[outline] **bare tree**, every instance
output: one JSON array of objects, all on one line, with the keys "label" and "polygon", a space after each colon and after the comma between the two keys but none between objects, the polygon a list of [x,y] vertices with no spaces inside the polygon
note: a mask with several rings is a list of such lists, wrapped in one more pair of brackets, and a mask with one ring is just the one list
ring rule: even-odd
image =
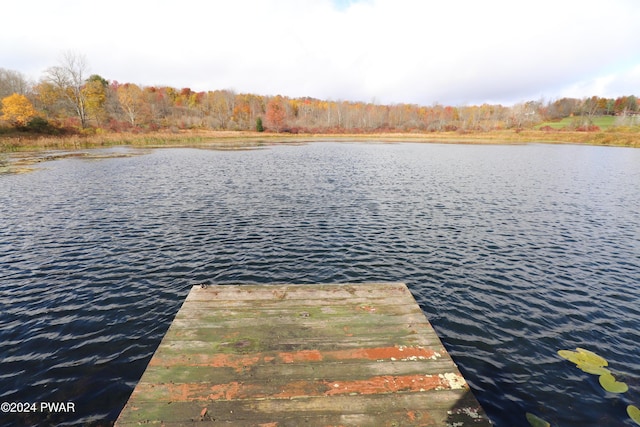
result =
[{"label": "bare tree", "polygon": [[26,95],[29,90],[29,83],[23,74],[17,71],[9,70],[0,67],[0,99],[1,99],[13,94]]},{"label": "bare tree", "polygon": [[85,80],[88,73],[88,68],[86,56],[72,52],[65,52],[61,57],[59,65],[50,68],[46,70],[46,80],[55,86],[58,92],[60,97],[65,100],[80,120],[81,125],[84,129],[88,123],[87,104],[87,98],[84,90]]}]

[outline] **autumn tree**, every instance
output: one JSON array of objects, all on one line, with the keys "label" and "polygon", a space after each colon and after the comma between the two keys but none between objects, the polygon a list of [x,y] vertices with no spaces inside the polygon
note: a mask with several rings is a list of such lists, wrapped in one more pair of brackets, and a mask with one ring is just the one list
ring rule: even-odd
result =
[{"label": "autumn tree", "polygon": [[[253,123],[258,116],[262,116],[266,113],[265,98],[262,96],[253,94],[249,94],[247,98],[247,102],[249,106],[250,123]],[[249,123],[249,128],[251,125]]]},{"label": "autumn tree", "polygon": [[58,97],[65,102],[68,108],[72,110],[78,118],[82,127],[85,128],[88,123],[87,100],[86,94],[83,89],[88,68],[86,58],[82,55],[71,52],[66,52],[62,57],[59,64],[46,70],[46,81],[52,85],[55,90]]},{"label": "autumn tree", "polygon": [[233,108],[230,125],[228,126],[232,129],[241,129],[243,130],[247,129],[251,126],[250,117],[250,105],[247,101],[246,95],[242,94],[235,94],[233,104]]},{"label": "autumn tree", "polygon": [[130,124],[134,127],[137,123],[137,120],[145,105],[142,88],[134,84],[125,84],[117,86],[117,93],[120,104]]},{"label": "autumn tree", "polygon": [[550,103],[547,107],[547,118],[552,120],[557,119],[561,119],[565,117],[568,117],[577,113],[580,104],[580,100],[573,98],[562,98]]},{"label": "autumn tree", "polygon": [[64,115],[63,112],[64,108],[59,93],[52,83],[43,80],[33,87],[34,95],[34,101],[37,109],[45,114],[47,118],[53,119]]},{"label": "autumn tree", "polygon": [[105,107],[107,100],[108,90],[108,81],[96,74],[89,76],[85,85],[82,89],[86,98],[86,107],[88,115],[93,116],[97,123],[99,124],[106,119],[106,112]]},{"label": "autumn tree", "polygon": [[143,102],[146,107],[150,124],[153,126],[159,125],[163,123],[166,125],[167,118],[171,115],[172,107],[172,101],[166,87],[156,87],[152,86],[143,88]]},{"label": "autumn tree", "polygon": [[207,111],[211,118],[212,127],[222,129],[228,128],[228,124],[232,117],[235,104],[235,95],[232,91],[226,90],[218,90],[214,91],[211,91],[206,94],[204,102],[206,105]]},{"label": "autumn tree", "polygon": [[613,108],[616,114],[621,115],[625,115],[630,112],[636,112],[638,109],[638,100],[635,96],[631,95],[632,96],[622,96],[615,99],[614,103]]},{"label": "autumn tree", "polygon": [[286,113],[282,98],[281,96],[277,96],[271,99],[267,104],[266,111],[266,119],[268,126],[278,132],[283,128],[285,121],[285,117]]},{"label": "autumn tree", "polygon": [[24,127],[31,119],[37,115],[37,113],[31,102],[28,100],[26,96],[19,94],[14,94],[2,99],[2,112],[3,114],[0,118],[8,122],[17,127]]}]

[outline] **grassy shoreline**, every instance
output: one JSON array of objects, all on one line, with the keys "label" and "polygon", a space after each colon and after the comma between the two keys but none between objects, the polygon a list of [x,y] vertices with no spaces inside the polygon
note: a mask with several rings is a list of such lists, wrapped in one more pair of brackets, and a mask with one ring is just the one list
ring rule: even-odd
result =
[{"label": "grassy shoreline", "polygon": [[479,132],[388,133],[330,134],[295,134],[241,131],[210,131],[190,130],[175,132],[130,133],[108,133],[95,135],[39,136],[18,133],[0,136],[0,153],[52,150],[73,150],[123,145],[141,147],[159,147],[205,145],[220,145],[230,146],[248,143],[306,142],[332,140],[341,141],[419,142],[454,143],[504,144],[539,142],[557,144],[561,143],[627,147],[640,147],[640,133],[627,131],[577,132],[566,131],[548,132],[537,130],[525,130],[518,132],[510,130]]}]

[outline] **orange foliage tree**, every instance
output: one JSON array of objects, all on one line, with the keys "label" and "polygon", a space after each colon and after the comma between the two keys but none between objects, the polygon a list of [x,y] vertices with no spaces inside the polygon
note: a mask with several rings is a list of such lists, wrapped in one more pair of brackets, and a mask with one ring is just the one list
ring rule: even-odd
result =
[{"label": "orange foliage tree", "polygon": [[268,126],[278,132],[283,128],[285,120],[286,113],[285,108],[282,101],[282,97],[278,96],[272,99],[267,103],[266,112],[266,118]]},{"label": "orange foliage tree", "polygon": [[3,114],[1,118],[6,121],[17,127],[25,126],[31,119],[37,115],[36,110],[26,96],[15,93],[2,99],[2,110]]}]

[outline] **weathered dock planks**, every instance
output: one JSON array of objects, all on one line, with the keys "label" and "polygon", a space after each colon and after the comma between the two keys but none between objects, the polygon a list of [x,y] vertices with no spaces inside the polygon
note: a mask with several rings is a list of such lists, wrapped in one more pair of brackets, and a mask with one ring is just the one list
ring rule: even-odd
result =
[{"label": "weathered dock planks", "polygon": [[193,287],[116,422],[117,426],[156,424],[168,426],[196,425],[277,426],[487,426],[491,425],[466,383],[406,286],[400,282],[375,284],[303,285],[230,285]]}]

